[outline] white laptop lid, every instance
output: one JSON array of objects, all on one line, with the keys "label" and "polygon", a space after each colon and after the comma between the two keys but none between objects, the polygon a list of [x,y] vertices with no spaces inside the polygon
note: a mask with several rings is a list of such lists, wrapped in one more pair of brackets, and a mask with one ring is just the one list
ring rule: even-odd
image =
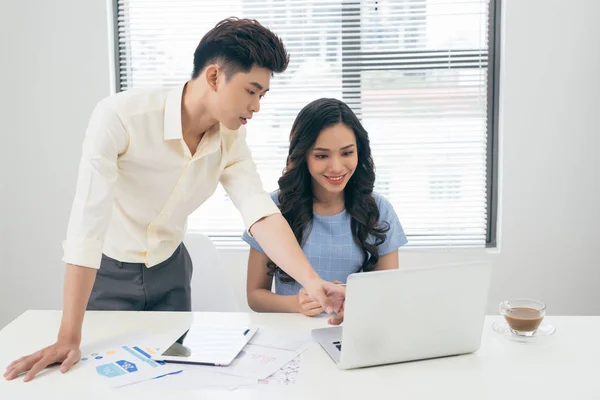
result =
[{"label": "white laptop lid", "polygon": [[348,278],[342,338],[342,349],[339,367],[351,368],[461,354],[476,351],[480,345],[491,274],[491,264],[482,262],[438,266],[353,274]]}]

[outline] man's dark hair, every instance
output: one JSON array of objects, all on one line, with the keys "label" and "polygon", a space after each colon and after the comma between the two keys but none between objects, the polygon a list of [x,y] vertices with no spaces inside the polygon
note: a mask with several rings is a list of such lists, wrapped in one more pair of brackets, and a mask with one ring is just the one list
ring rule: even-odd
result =
[{"label": "man's dark hair", "polygon": [[286,70],[290,59],[281,39],[257,21],[252,19],[241,19],[232,17],[221,21],[202,38],[194,53],[194,66],[192,78],[196,78],[208,64],[218,63],[224,70],[228,79],[238,72],[249,72],[253,66],[259,66],[278,74]]}]

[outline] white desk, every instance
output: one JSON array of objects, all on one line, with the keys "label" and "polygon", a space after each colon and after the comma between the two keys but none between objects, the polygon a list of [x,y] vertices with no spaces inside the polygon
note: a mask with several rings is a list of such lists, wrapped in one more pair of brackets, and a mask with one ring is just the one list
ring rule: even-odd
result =
[{"label": "white desk", "polygon": [[[468,355],[347,371],[338,370],[328,355],[315,343],[301,357],[302,376],[298,383],[292,386],[240,388],[232,392],[220,391],[179,391],[172,393],[144,390],[144,383],[119,389],[110,389],[98,380],[90,381],[79,363],[68,374],[62,375],[56,367],[46,371],[29,383],[23,383],[22,378],[12,381],[0,380],[0,400],[58,398],[65,400],[76,399],[134,399],[199,398],[286,399],[291,398],[314,399],[361,399],[370,400],[374,398],[413,399],[558,399],[600,399],[600,317],[546,317],[557,329],[556,334],[543,343],[523,344],[507,341],[496,334],[491,327],[495,317],[486,317],[481,349],[472,355]],[[55,311],[27,311],[0,332],[0,366],[2,370],[14,359],[34,351],[54,341],[62,313]],[[102,340],[119,334],[141,330],[159,332],[167,327],[185,325],[190,315],[183,313],[115,312],[87,312],[84,326],[84,344]],[[326,319],[287,314],[216,314],[208,314],[210,318],[233,318],[279,329],[295,329],[308,331],[313,328],[326,326]]]}]

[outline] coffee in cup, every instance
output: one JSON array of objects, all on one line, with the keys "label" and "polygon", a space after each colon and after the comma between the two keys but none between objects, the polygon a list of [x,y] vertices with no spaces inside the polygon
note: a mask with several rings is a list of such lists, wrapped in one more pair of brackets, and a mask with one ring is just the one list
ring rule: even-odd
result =
[{"label": "coffee in cup", "polygon": [[540,325],[545,315],[546,308],[545,304],[534,300],[524,299],[514,299],[512,300],[507,300],[500,303],[500,312],[507,322],[512,332],[517,335],[524,336],[533,336]]}]

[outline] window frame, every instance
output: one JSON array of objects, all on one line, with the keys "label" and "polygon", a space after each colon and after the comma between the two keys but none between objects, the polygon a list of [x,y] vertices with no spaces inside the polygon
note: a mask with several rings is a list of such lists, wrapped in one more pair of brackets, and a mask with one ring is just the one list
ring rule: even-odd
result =
[{"label": "window frame", "polygon": [[[460,66],[461,62],[465,64],[464,68],[472,68],[471,63],[485,64],[487,68],[487,125],[486,176],[487,228],[485,248],[497,248],[498,184],[499,137],[499,92],[501,33],[501,0],[489,0],[488,51],[486,55],[475,49],[427,51],[363,52],[360,43],[362,11],[361,0],[342,0],[342,29],[352,34],[342,36],[342,100],[348,103],[359,104],[353,109],[357,116],[362,120],[361,79],[361,72],[406,69],[416,69],[410,63],[410,57],[418,53],[419,59],[428,58],[431,62],[425,69],[448,69],[448,58],[452,56],[452,65]],[[112,0],[113,22],[115,92],[122,92],[122,84],[120,64],[118,15],[119,9],[118,0]],[[357,69],[350,67],[364,59],[361,69]],[[389,64],[390,58],[397,58],[397,64]],[[219,239],[233,239],[228,236]],[[355,52],[358,43],[359,53]],[[349,55],[349,50],[354,52]]]}]

